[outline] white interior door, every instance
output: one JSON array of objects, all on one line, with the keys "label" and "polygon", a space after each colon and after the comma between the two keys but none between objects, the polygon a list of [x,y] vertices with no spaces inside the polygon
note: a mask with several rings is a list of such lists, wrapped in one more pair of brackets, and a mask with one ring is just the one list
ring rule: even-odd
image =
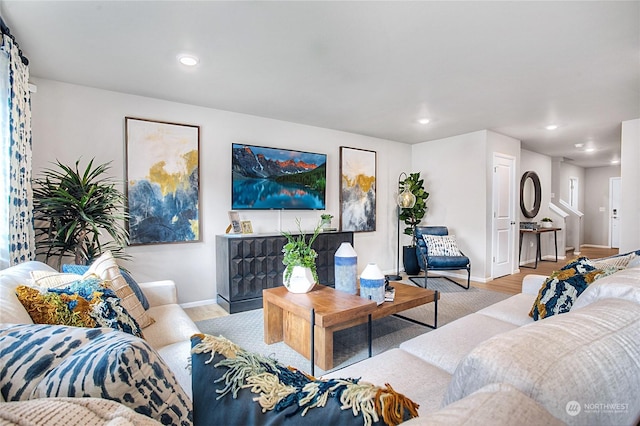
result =
[{"label": "white interior door", "polygon": [[620,234],[620,217],[621,212],[620,208],[621,200],[621,177],[610,178],[609,210],[610,226],[610,247],[615,248],[619,248]]},{"label": "white interior door", "polygon": [[513,273],[514,269],[515,225],[515,158],[501,154],[494,154],[493,167],[493,232],[492,277],[496,278]]}]

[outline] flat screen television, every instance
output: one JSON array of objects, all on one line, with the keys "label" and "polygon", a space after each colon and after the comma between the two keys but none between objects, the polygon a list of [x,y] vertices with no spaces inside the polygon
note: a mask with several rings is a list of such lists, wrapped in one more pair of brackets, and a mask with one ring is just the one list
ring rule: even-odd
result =
[{"label": "flat screen television", "polygon": [[232,148],[232,210],[250,209],[307,210],[324,210],[326,206],[326,154],[239,144],[233,143]]}]

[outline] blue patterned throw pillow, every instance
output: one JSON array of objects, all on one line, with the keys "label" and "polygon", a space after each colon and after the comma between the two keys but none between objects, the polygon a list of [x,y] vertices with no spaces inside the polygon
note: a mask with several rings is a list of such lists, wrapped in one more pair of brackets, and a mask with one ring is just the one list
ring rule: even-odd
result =
[{"label": "blue patterned throw pillow", "polygon": [[[122,276],[125,280],[141,303],[144,309],[148,310],[150,306],[148,300],[139,285],[131,275],[125,270],[120,268],[120,272]],[[88,271],[89,267],[88,265],[64,264],[62,266],[62,273],[69,273],[81,275],[85,274]]]},{"label": "blue patterned throw pillow", "polygon": [[555,271],[546,279],[541,288],[529,314],[534,320],[542,319],[552,315],[564,313],[569,311],[578,296],[594,281],[605,272],[596,268],[588,258],[584,257],[579,257],[562,267],[559,271]]},{"label": "blue patterned throw pillow", "polygon": [[134,336],[104,328],[93,329],[50,325],[29,324],[25,325],[4,325],[0,330],[0,364],[2,368],[0,376],[0,391],[5,401],[21,401],[38,398],[53,397],[95,397],[116,401],[164,424],[179,425],[189,425],[193,423],[190,400],[177,381],[173,373],[156,352],[143,340]]}]

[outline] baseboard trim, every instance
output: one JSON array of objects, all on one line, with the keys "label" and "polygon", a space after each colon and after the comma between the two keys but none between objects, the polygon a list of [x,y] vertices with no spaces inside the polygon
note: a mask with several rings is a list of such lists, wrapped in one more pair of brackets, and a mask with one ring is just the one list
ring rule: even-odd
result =
[{"label": "baseboard trim", "polygon": [[190,308],[202,306],[206,305],[217,304],[217,303],[216,299],[208,299],[199,301],[194,302],[190,302],[181,304],[180,305],[183,309],[186,308]]},{"label": "baseboard trim", "polygon": [[613,247],[606,245],[602,245],[586,244],[582,244],[581,247],[599,248],[606,249],[610,249]]}]

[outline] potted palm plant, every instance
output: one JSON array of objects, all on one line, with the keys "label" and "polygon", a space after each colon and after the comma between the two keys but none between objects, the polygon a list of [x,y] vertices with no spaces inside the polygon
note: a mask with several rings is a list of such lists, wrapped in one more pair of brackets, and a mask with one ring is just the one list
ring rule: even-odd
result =
[{"label": "potted palm plant", "polygon": [[[33,194],[34,219],[36,236],[36,254],[45,256],[47,263],[51,257],[56,257],[58,269],[64,256],[73,257],[75,264],[88,264],[102,253],[109,249],[116,258],[127,258],[124,248],[128,244],[129,236],[123,224],[128,217],[125,208],[125,196],[116,186],[115,182],[105,174],[110,169],[110,162],[93,167],[93,158],[82,172],[79,168],[79,160],[75,162],[75,167],[70,167],[56,161],[56,168],[45,169],[40,177],[34,179]],[[103,241],[104,236],[109,236],[111,240]]]},{"label": "potted palm plant", "polygon": [[400,188],[409,190],[415,197],[416,201],[413,207],[409,208],[401,208],[399,216],[406,226],[403,233],[412,237],[410,246],[403,246],[403,260],[405,272],[410,275],[415,275],[419,273],[420,269],[417,261],[415,236],[416,234],[416,227],[420,224],[426,213],[426,201],[430,194],[424,190],[424,181],[420,176],[420,172],[409,174],[404,180],[399,182]]},{"label": "potted palm plant", "polygon": [[288,290],[294,293],[305,293],[311,290],[318,281],[315,258],[317,258],[317,253],[311,246],[320,233],[321,228],[320,224],[317,225],[312,236],[308,240],[304,232],[302,232],[299,219],[296,220],[300,234],[295,236],[290,233],[282,232],[287,241],[282,250],[284,254],[283,261],[285,268],[283,279],[283,283]]}]

